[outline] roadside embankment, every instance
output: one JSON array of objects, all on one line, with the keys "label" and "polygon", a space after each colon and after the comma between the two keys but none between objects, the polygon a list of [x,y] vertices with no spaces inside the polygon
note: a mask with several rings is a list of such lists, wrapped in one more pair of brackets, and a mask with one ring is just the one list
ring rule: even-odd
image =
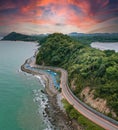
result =
[{"label": "roadside embankment", "polygon": [[[36,66],[34,63],[34,59],[33,61],[30,57],[30,59],[27,59],[23,65],[21,66],[21,70],[30,74],[37,75],[38,75],[44,80],[45,86],[45,91],[47,95],[48,99],[48,106],[46,106],[45,111],[47,114],[49,120],[54,127],[54,130],[77,130],[79,126],[74,122],[70,120],[66,114],[60,107],[59,103],[61,103],[61,98],[62,98],[64,97],[58,98],[63,95],[59,94],[58,90],[55,89],[52,78],[46,73],[42,71],[37,71],[30,69],[29,70],[29,66],[32,67],[37,67],[37,68],[40,66]],[[40,69],[49,69],[51,68],[45,67],[40,67]],[[28,64],[28,67],[27,66]]]}]

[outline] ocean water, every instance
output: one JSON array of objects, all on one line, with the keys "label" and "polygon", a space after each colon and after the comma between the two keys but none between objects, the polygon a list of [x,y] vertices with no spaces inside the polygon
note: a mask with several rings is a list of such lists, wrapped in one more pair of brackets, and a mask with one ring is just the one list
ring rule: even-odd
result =
[{"label": "ocean water", "polygon": [[44,119],[43,114],[43,108],[46,106],[44,105],[47,101],[47,97],[40,91],[44,89],[44,88],[39,79],[40,77],[30,75],[25,73],[20,70],[20,66],[25,62],[25,60],[33,55],[35,50],[37,47],[35,43],[25,42],[0,41],[0,130],[39,130],[50,129],[50,124],[46,122],[48,122],[48,120]]},{"label": "ocean water", "polygon": [[112,42],[114,43],[109,42],[111,43],[103,42],[104,43],[100,42],[92,42],[91,45],[91,47],[96,48],[102,50],[115,50],[115,52],[118,52],[118,42]]}]

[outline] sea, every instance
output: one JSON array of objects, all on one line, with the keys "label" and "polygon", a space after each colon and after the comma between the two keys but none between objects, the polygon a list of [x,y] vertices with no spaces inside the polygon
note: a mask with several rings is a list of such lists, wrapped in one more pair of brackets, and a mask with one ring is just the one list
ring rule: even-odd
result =
[{"label": "sea", "polygon": [[118,42],[92,42],[91,45],[91,47],[96,48],[102,50],[115,50],[113,51],[118,52]]},{"label": "sea", "polygon": [[46,95],[40,91],[44,90],[45,86],[44,86],[43,82],[39,76],[33,76],[24,72],[22,72],[20,68],[23,63],[24,63],[26,59],[32,56],[37,48],[37,44],[35,43],[30,42],[12,41],[0,41],[0,130],[49,130],[51,129],[51,125],[46,116],[44,118],[44,110],[48,100]]}]

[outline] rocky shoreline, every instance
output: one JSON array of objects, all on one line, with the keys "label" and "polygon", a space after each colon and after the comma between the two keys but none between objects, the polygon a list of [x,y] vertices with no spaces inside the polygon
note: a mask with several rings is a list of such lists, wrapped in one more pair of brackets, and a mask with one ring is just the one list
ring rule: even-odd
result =
[{"label": "rocky shoreline", "polygon": [[46,118],[47,117],[50,122],[51,123],[53,127],[52,130],[54,129],[55,130],[82,130],[82,129],[75,120],[70,120],[66,113],[66,112],[61,109],[59,104],[57,100],[61,103],[61,100],[57,97],[59,96],[59,92],[55,90],[52,90],[56,88],[53,87],[51,92],[51,89],[49,87],[50,77],[42,73],[33,71],[33,70],[28,69],[24,66],[27,64],[29,64],[29,62],[27,59],[24,64],[21,66],[21,70],[34,75],[38,75],[44,80],[45,86],[45,92],[43,93],[47,94],[48,100],[48,106],[46,103],[45,108],[43,114],[44,118]]}]

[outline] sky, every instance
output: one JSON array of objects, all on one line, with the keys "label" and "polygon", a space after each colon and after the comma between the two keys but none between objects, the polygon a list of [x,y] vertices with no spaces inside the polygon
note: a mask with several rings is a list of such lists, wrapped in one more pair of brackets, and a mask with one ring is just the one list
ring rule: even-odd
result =
[{"label": "sky", "polygon": [[17,32],[27,34],[33,34],[52,33],[56,32],[67,33],[73,32],[84,33],[97,33],[95,32],[103,33],[107,32],[108,33],[118,32],[118,0],[0,0],[0,35],[5,35],[11,32]]}]

